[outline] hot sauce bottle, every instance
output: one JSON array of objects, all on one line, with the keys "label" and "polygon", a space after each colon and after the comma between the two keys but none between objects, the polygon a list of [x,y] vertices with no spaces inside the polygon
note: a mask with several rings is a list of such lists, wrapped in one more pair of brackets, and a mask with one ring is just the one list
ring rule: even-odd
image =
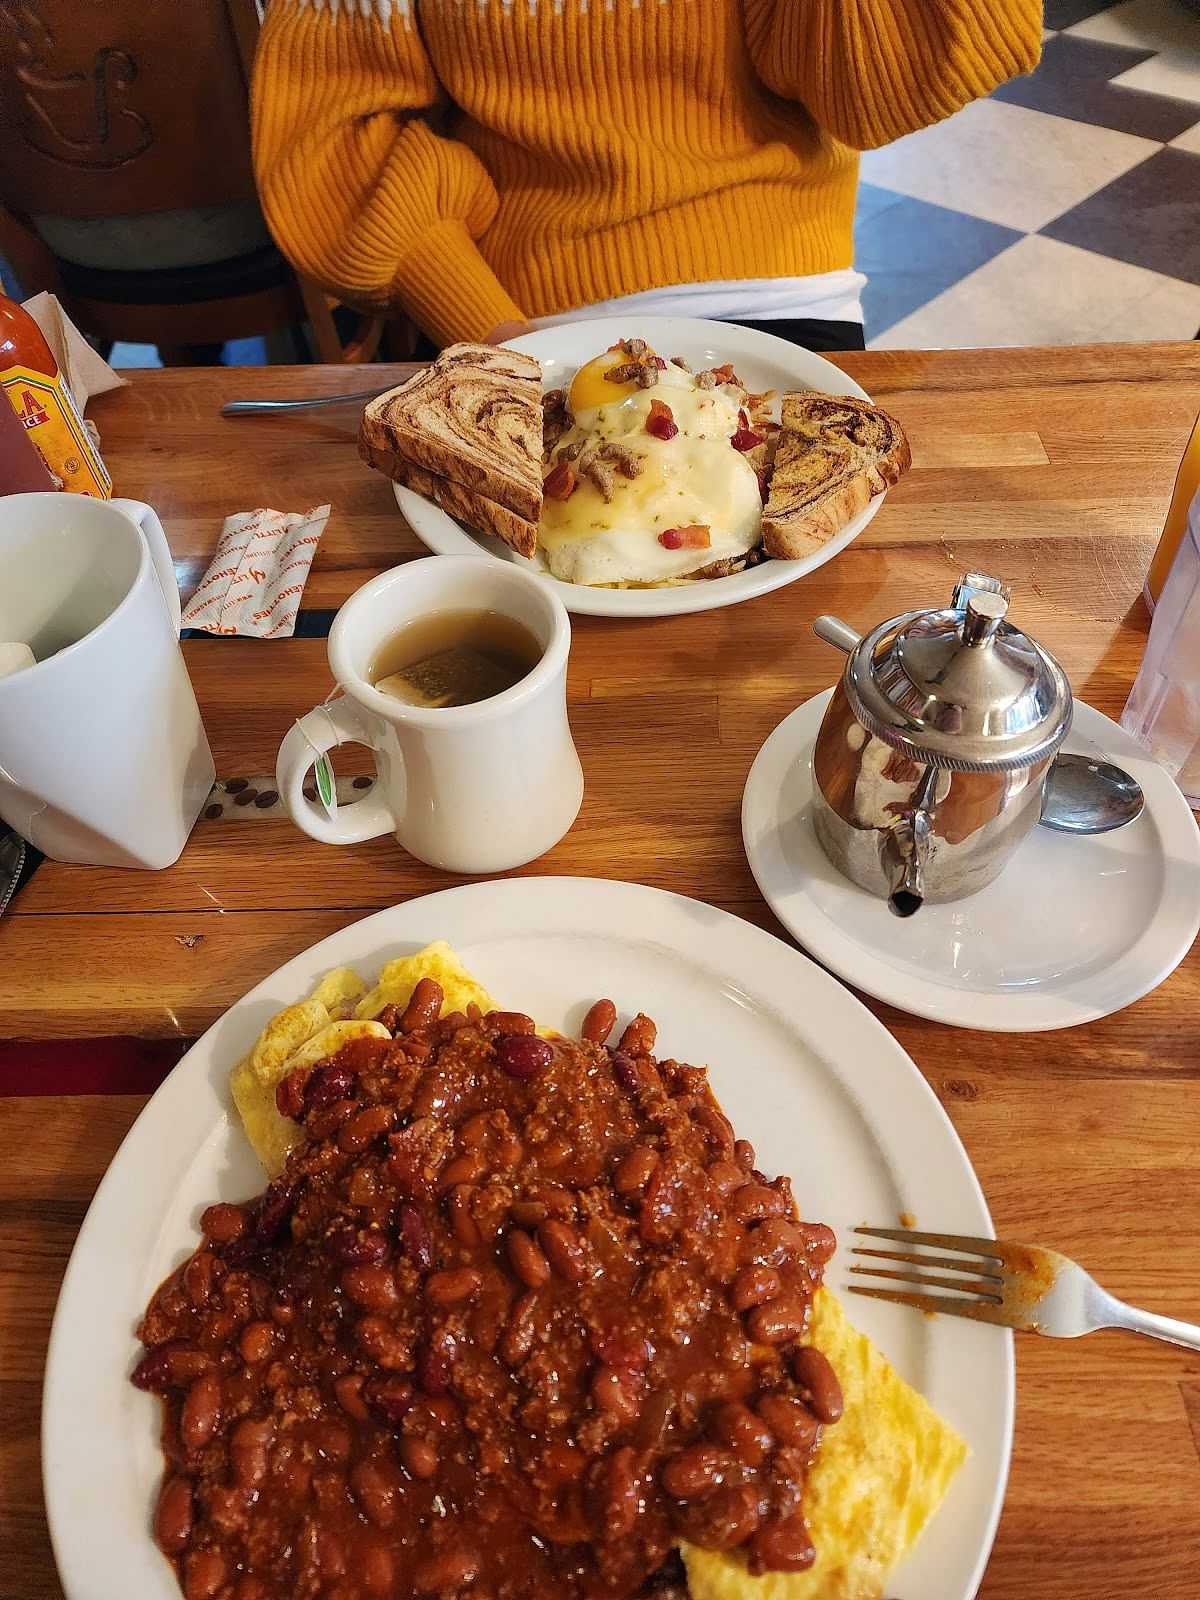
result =
[{"label": "hot sauce bottle", "polygon": [[0,294],[0,382],[8,401],[57,485],[66,490],[105,499],[111,497],[111,481],[44,335],[28,311],[9,298]]}]

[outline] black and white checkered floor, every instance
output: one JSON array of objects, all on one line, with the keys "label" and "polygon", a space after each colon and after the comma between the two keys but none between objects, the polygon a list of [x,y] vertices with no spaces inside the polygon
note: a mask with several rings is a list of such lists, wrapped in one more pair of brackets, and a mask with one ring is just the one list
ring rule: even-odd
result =
[{"label": "black and white checkered floor", "polygon": [[870,280],[864,298],[868,344],[877,348],[1054,344],[1126,340],[1191,339],[1200,327],[1200,13],[1185,0],[1045,0],[1045,50],[1040,68],[942,123],[864,156],[856,232],[857,264]]}]

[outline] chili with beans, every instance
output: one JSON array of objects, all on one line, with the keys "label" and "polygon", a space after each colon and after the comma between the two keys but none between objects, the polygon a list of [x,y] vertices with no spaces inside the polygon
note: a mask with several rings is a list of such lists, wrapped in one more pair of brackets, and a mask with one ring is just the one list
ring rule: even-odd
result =
[{"label": "chili with beans", "polygon": [[175,1565],[187,1600],[342,1600],[470,1594],[484,1600],[619,1599],[677,1579],[676,1543],[744,1551],[752,1572],[804,1569],[816,1556],[803,1517],[803,1484],[822,1430],[840,1415],[841,1395],[829,1362],[804,1340],[812,1295],[835,1243],[829,1228],[798,1221],[787,1178],[767,1179],[715,1103],[702,1069],[652,1057],[655,1024],[639,1015],[611,1048],[612,1003],[592,1007],[582,1042],[537,1037],[532,1019],[511,1012],[438,1018],[433,984],[387,1022],[395,1037],[352,1041],[335,1059],[294,1072],[278,1091],[309,1137],[256,1202],[207,1208],[200,1249],[156,1291],[139,1329],[147,1351],[132,1381],[162,1396],[166,1473],[153,1525],[158,1544]]}]

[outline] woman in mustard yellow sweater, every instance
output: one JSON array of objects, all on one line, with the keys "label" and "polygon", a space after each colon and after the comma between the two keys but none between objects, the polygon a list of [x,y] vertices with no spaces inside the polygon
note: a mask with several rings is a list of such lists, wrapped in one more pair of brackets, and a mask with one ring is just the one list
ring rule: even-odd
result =
[{"label": "woman in mustard yellow sweater", "polygon": [[1038,62],[1042,0],[270,0],[256,61],[253,99],[255,162],[265,215],[282,249],[298,267],[357,305],[401,306],[436,342],[507,337],[527,324],[586,310],[698,315],[766,325],[819,348],[861,343],[860,276],[851,269],[858,150],[876,147],[946,116]]}]

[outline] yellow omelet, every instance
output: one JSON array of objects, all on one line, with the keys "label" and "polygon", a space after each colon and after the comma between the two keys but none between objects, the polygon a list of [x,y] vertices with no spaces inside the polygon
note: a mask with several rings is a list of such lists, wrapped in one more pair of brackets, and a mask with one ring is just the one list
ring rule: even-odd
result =
[{"label": "yellow omelet", "polygon": [[472,1001],[484,1011],[496,1009],[494,1000],[464,969],[448,943],[437,942],[412,955],[394,959],[385,966],[376,987],[368,993],[364,982],[351,968],[335,968],[318,983],[309,998],[286,1008],[270,1020],[248,1055],[231,1072],[231,1091],[249,1141],[269,1175],[273,1177],[283,1169],[289,1150],[304,1137],[301,1126],[278,1112],[275,1097],[277,1085],[295,1069],[333,1056],[345,1044],[356,1037],[389,1037],[387,1029],[373,1020],[389,1002],[404,1007],[421,977],[428,977],[440,983],[445,997],[441,1014],[464,1010]]},{"label": "yellow omelet", "polygon": [[917,1391],[903,1381],[870,1340],[851,1326],[837,1297],[823,1288],[814,1299],[810,1339],[829,1358],[843,1389],[844,1415],[825,1430],[805,1488],[804,1512],[817,1553],[815,1564],[806,1573],[773,1572],[753,1577],[737,1555],[681,1546],[692,1600],[879,1600],[893,1566],[906,1554],[935,1513],[967,1453],[964,1442]]},{"label": "yellow omelet", "polygon": [[[845,1412],[837,1424],[826,1428],[805,1489],[804,1510],[818,1558],[807,1572],[751,1575],[738,1555],[682,1545],[691,1600],[880,1600],[889,1574],[932,1518],[966,1454],[966,1445],[920,1394],[903,1381],[869,1339],[852,1328],[836,1296],[823,1288],[814,1299],[810,1339],[829,1359],[842,1385]],[[282,1170],[289,1149],[304,1136],[301,1126],[279,1114],[274,1098],[277,1084],[295,1068],[331,1056],[351,1037],[388,1035],[374,1019],[388,1003],[404,1007],[422,976],[437,980],[444,992],[443,1014],[465,1010],[472,1001],[486,1013],[498,1004],[466,971],[448,944],[440,942],[386,964],[373,990],[350,968],[336,969],[320,981],[309,998],[278,1013],[231,1076],[232,1092],[252,1146],[271,1176]]]}]

